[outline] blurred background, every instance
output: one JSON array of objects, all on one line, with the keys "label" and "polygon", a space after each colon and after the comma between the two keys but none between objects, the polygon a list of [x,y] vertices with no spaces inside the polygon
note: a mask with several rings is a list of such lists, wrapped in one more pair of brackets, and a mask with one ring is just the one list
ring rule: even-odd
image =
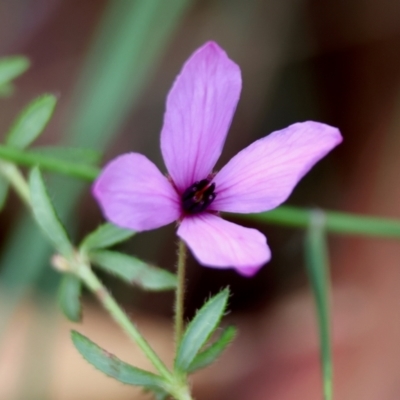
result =
[{"label": "blurred background", "polygon": [[[35,97],[47,91],[60,97],[54,118],[38,143],[94,148],[104,153],[103,162],[131,149],[145,154],[164,170],[158,143],[166,96],[183,63],[195,49],[208,40],[216,40],[241,67],[243,78],[242,95],[219,166],[256,139],[299,120],[317,120],[339,127],[344,137],[343,144],[313,169],[296,188],[288,204],[397,218],[400,214],[400,2],[393,0],[280,0],[85,0],[4,0],[0,2],[0,56],[24,54],[33,62],[28,72],[17,80],[14,96],[0,100],[0,131],[5,133],[20,109]],[[273,253],[272,261],[250,280],[231,272],[202,268],[191,257],[188,268],[187,317],[191,317],[207,296],[228,285],[232,288],[231,311],[227,319],[239,327],[240,336],[217,364],[192,379],[196,399],[219,400],[321,400],[317,325],[303,261],[304,231],[251,223],[266,234]],[[0,217],[0,400],[139,399],[150,397],[105,377],[83,361],[69,341],[69,325],[57,309],[55,298],[60,277],[49,267],[50,250],[15,195],[11,195]],[[333,338],[335,369],[334,386],[337,400],[400,400],[400,242],[385,240],[330,236],[330,246],[333,287]],[[166,360],[171,359],[172,328],[171,323],[173,294],[147,294],[103,276],[111,290]],[[88,184],[49,174],[50,190],[59,212],[77,241],[103,221]],[[107,349],[145,369],[147,363],[90,296],[85,294],[84,323],[76,328]],[[134,237],[121,249],[173,271],[176,252],[173,225]]]}]

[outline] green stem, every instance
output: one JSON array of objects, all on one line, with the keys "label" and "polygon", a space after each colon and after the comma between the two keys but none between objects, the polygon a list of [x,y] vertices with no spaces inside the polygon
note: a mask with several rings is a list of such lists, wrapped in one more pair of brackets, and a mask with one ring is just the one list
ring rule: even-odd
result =
[{"label": "green stem", "polygon": [[88,265],[82,264],[79,268],[78,274],[81,279],[89,289],[97,298],[103,306],[117,323],[134,342],[138,345],[160,374],[165,378],[170,381],[172,380],[172,375],[166,366],[153,350],[149,344],[139,332],[132,322],[118,304],[94,273]]},{"label": "green stem", "polygon": [[171,393],[173,397],[177,400],[194,400],[192,396],[191,397],[190,388],[189,390],[188,386],[183,386],[174,391],[175,390],[171,391],[174,393]]},{"label": "green stem", "polygon": [[43,169],[90,181],[94,180],[100,172],[98,168],[83,164],[79,164],[59,159],[53,156],[44,155],[33,151],[19,149],[8,146],[0,145],[0,158],[8,161],[26,166],[38,166]]},{"label": "green stem", "polygon": [[17,193],[27,206],[30,208],[30,197],[29,188],[27,184],[25,179],[17,167],[13,164],[6,162],[0,160],[0,174],[7,180]]},{"label": "green stem", "polygon": [[330,297],[331,288],[328,247],[327,242],[325,228],[326,221],[324,213],[320,211],[315,211],[311,217],[309,226],[306,235],[305,248],[306,264],[316,306],[319,329],[321,363],[323,379],[324,400],[333,400],[333,387],[332,383],[333,377],[332,347],[331,342],[331,310]]},{"label": "green stem", "polygon": [[[368,236],[391,237],[400,237],[400,221],[381,218],[364,216],[332,211],[324,211],[326,218],[326,231],[333,233]],[[4,160],[26,166],[38,166],[46,170],[60,173],[69,176],[91,181],[95,179],[99,173],[99,169],[88,165],[69,162],[52,157],[30,151],[22,150],[0,145],[0,157]],[[235,214],[235,217],[248,220],[253,220],[265,223],[291,227],[301,227],[306,228],[309,224],[311,210],[288,206],[282,206],[271,211],[255,214]],[[21,190],[13,184],[17,191]],[[26,197],[22,190],[22,197]]]},{"label": "green stem", "polygon": [[186,246],[184,242],[180,239],[178,249],[177,274],[178,282],[176,291],[175,304],[175,343],[178,348],[181,339],[183,334],[184,320],[184,306],[185,284],[185,268],[187,252]]},{"label": "green stem", "polygon": [[[400,238],[400,221],[382,218],[364,216],[340,212],[323,210],[325,217],[325,228],[327,232],[340,234],[385,237]],[[282,206],[271,211],[255,214],[234,214],[235,218],[239,218],[245,220],[250,220],[265,223],[291,227],[308,228],[312,215],[315,210],[289,206]]]}]

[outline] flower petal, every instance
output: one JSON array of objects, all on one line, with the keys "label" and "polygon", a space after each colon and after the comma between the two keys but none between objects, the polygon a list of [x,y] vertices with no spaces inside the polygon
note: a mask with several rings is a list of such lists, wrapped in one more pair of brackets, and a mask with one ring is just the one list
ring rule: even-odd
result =
[{"label": "flower petal", "polygon": [[187,244],[199,262],[203,265],[216,268],[234,268],[243,275],[248,276],[254,275],[263,264],[270,260],[271,256],[269,247],[267,245],[265,236],[260,232],[254,229],[243,227],[225,220],[213,214],[206,213],[184,218],[177,232],[178,236]]},{"label": "flower petal", "polygon": [[298,182],[313,166],[317,162],[343,140],[338,129],[321,123],[309,121],[294,124],[282,130],[274,132],[267,136],[255,142],[240,152],[229,161],[214,178],[216,189],[216,198],[209,208],[211,210],[246,213],[266,211],[274,208],[286,200]]},{"label": "flower petal", "polygon": [[179,191],[182,192],[195,182],[206,178],[212,170],[221,153],[225,140],[239,97],[241,89],[241,75],[239,67],[227,57],[226,53],[214,42],[208,42],[194,53],[185,64],[168,95],[163,128],[161,134],[161,149],[167,169]]},{"label": "flower petal", "polygon": [[93,194],[99,203],[106,218],[118,226],[138,231],[143,231],[157,228],[170,223],[179,218],[180,214],[180,203],[178,194],[166,177],[160,172],[156,166],[143,155],[136,153],[129,153],[118,157],[107,164],[95,182],[93,188]]}]

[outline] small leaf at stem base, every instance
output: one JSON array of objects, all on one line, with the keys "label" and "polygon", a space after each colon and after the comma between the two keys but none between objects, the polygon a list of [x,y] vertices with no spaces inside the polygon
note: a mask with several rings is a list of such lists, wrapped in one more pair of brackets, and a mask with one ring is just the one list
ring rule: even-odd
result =
[{"label": "small leaf at stem base", "polygon": [[225,312],[229,295],[229,290],[225,289],[213,297],[209,299],[197,313],[188,326],[179,345],[175,361],[175,369],[180,372],[187,372],[189,369],[191,364],[200,350],[205,344],[217,327],[221,319]]},{"label": "small leaf at stem base", "polygon": [[195,371],[206,367],[210,365],[218,359],[218,358],[233,340],[235,336],[237,331],[235,327],[232,326],[225,328],[218,339],[204,350],[198,353],[190,365],[188,371],[189,373],[193,373]]}]

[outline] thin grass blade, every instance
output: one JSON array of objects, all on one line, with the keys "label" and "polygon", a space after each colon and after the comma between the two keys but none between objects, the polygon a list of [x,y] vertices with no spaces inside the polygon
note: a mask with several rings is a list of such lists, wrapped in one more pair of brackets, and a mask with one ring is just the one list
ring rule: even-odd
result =
[{"label": "thin grass blade", "polygon": [[[387,237],[400,238],[400,221],[386,218],[359,215],[334,211],[325,211],[326,222],[325,227],[328,232],[337,234],[375,237]],[[284,205],[270,211],[256,214],[235,214],[235,218],[246,220],[250,220],[265,223],[296,228],[306,228],[309,223],[310,215],[313,211],[308,209]]]},{"label": "thin grass blade", "polygon": [[324,394],[324,400],[333,400],[333,385],[332,387],[333,371],[331,341],[330,293],[330,282],[329,259],[325,227],[325,214],[321,211],[314,211],[311,215],[309,226],[306,233],[305,248],[306,264],[316,306],[319,332]]}]

